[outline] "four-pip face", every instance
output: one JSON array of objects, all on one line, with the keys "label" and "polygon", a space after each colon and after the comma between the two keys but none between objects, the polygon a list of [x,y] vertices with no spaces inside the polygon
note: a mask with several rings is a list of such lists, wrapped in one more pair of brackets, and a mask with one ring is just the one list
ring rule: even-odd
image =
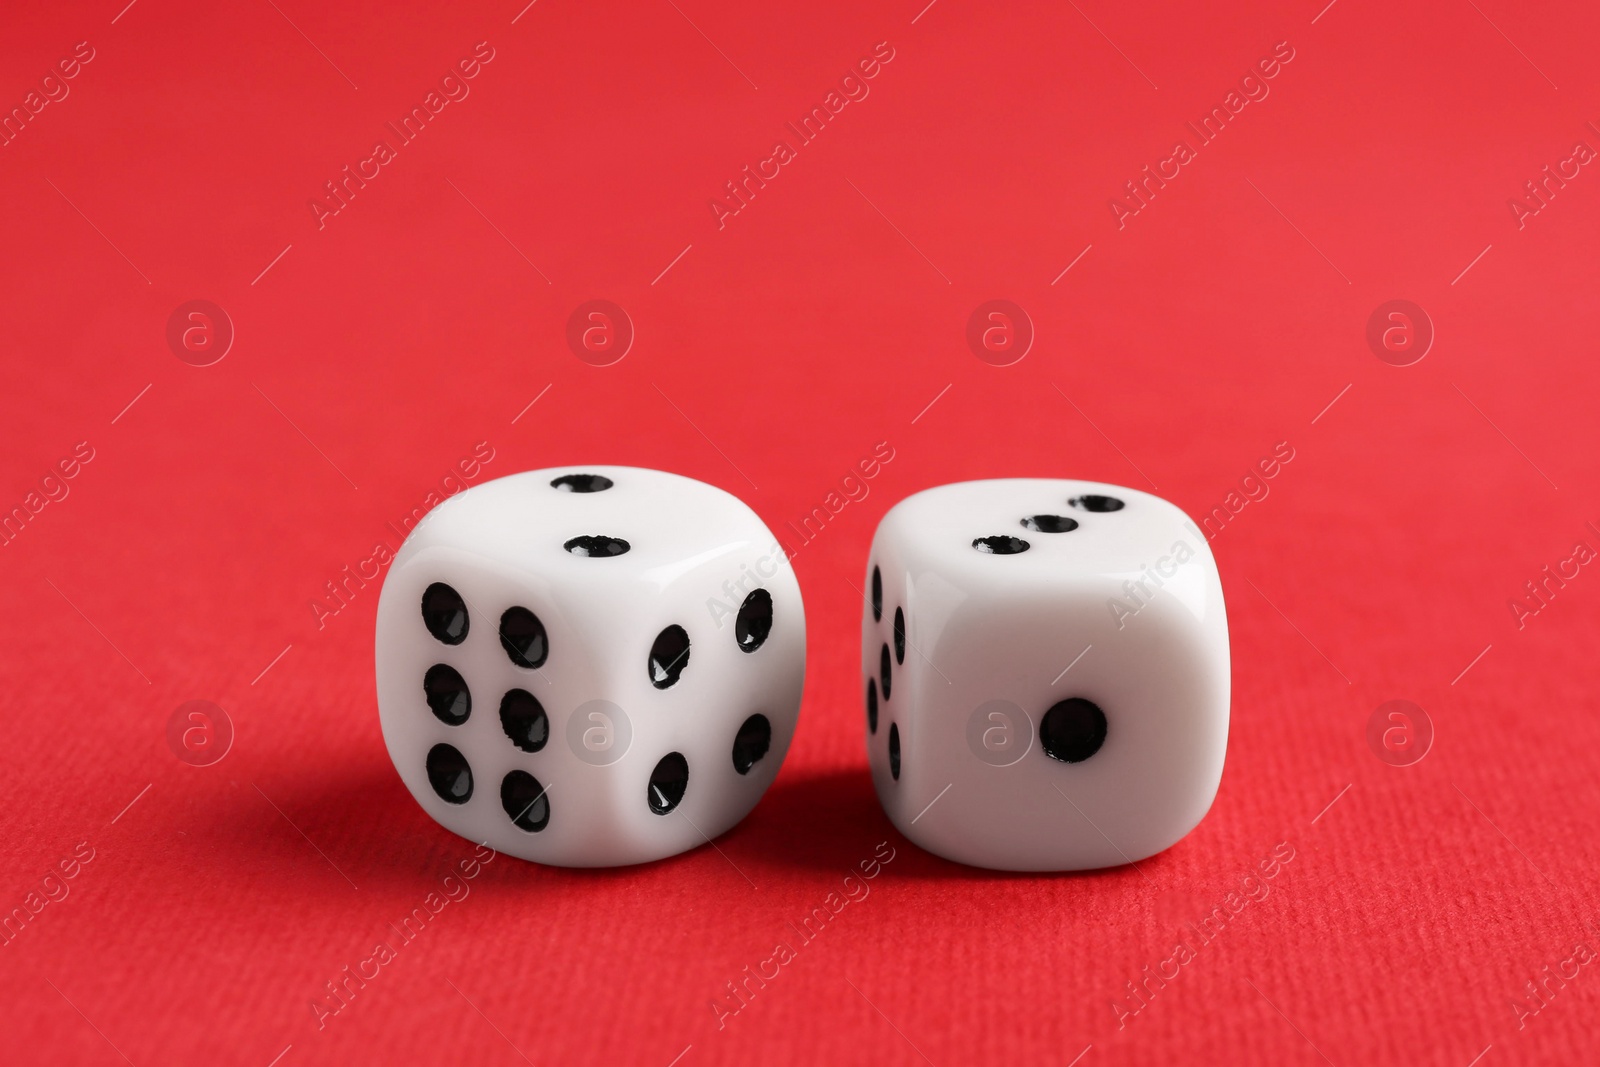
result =
[{"label": "four-pip face", "polygon": [[1224,603],[1216,566],[1202,534],[1176,506],[1144,492],[1100,483],[1036,479],[1007,479],[947,485],[913,495],[891,509],[877,529],[868,563],[862,663],[869,761],[881,804],[900,831],[923,848],[962,863],[1007,870],[1080,870],[1128,863],[1161,851],[1192,830],[1210,806],[1220,780],[1228,727],[1229,655]]}]

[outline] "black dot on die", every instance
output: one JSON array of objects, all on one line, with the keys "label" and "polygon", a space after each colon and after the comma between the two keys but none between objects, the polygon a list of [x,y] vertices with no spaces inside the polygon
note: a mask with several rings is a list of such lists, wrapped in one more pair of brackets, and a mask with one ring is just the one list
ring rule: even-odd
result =
[{"label": "black dot on die", "polygon": [[732,761],[737,772],[742,775],[747,774],[754,765],[764,757],[770,747],[771,739],[771,725],[766,716],[758,713],[747,718],[737,731],[732,750]]},{"label": "black dot on die", "polygon": [[871,579],[871,604],[874,621],[880,621],[882,617],[883,594],[881,573],[878,567],[874,566]]},{"label": "black dot on die", "polygon": [[889,765],[893,780],[899,781],[901,767],[901,752],[899,732],[896,724],[891,723],[889,728],[888,747]]},{"label": "black dot on die", "polygon": [[880,682],[883,698],[886,702],[890,698],[892,682],[891,669],[891,658],[888,644],[883,644],[880,655]]},{"label": "black dot on die", "polygon": [[985,554],[1007,555],[1025,552],[1031,547],[1028,541],[1010,535],[997,535],[977,538],[972,543],[972,547]]},{"label": "black dot on die", "polygon": [[652,685],[658,689],[666,689],[675,684],[689,661],[690,651],[690,640],[685,628],[675,624],[662,629],[652,645],[647,662],[647,671]]},{"label": "black dot on die", "polygon": [[689,771],[686,759],[681,753],[672,752],[662,758],[651,773],[647,790],[647,798],[651,812],[661,815],[666,815],[676,808],[683,798],[687,786]]},{"label": "black dot on die", "polygon": [[565,542],[564,547],[568,552],[581,557],[614,557],[628,552],[632,546],[625,540],[604,535],[581,535]]},{"label": "black dot on die", "polygon": [[446,664],[436,664],[427,671],[424,678],[425,697],[429,706],[436,717],[447,725],[458,726],[466,722],[471,710],[471,696],[467,685],[460,673]]},{"label": "black dot on die", "polygon": [[543,830],[548,824],[550,817],[550,807],[547,791],[535,777],[521,770],[512,770],[502,781],[500,792],[502,807],[515,825],[526,832],[535,833]]},{"label": "black dot on die", "polygon": [[1021,525],[1030,530],[1043,533],[1060,533],[1069,532],[1078,528],[1079,523],[1071,517],[1051,514],[1041,514],[1027,517],[1021,520]]},{"label": "black dot on die", "polygon": [[431,747],[426,759],[426,770],[430,784],[438,796],[445,801],[454,804],[464,804],[470,799],[473,789],[473,779],[471,770],[464,755],[452,745],[441,743]]},{"label": "black dot on die", "polygon": [[904,664],[906,639],[905,621],[902,609],[897,607],[894,614],[893,623],[893,637],[895,660],[897,664]]},{"label": "black dot on die", "polygon": [[526,668],[538,668],[546,661],[548,654],[548,640],[545,628],[537,616],[526,608],[512,607],[501,616],[499,633],[501,644],[514,664]]},{"label": "black dot on die", "polygon": [[867,720],[870,734],[876,734],[878,722],[878,699],[876,679],[869,679],[867,689],[866,705],[867,709]]},{"label": "black dot on die", "polygon": [[1121,510],[1125,505],[1121,499],[1104,495],[1088,494],[1072,498],[1068,502],[1070,506],[1087,511],[1101,513]]},{"label": "black dot on die", "polygon": [[611,479],[603,475],[578,473],[560,476],[551,481],[551,486],[560,491],[575,493],[590,493],[599,492],[611,488],[614,484]]},{"label": "black dot on die", "polygon": [[438,640],[449,645],[458,645],[465,639],[470,624],[465,603],[462,598],[453,588],[443,583],[433,583],[426,588],[421,601],[421,611],[427,630]]},{"label": "black dot on die", "polygon": [[746,653],[752,653],[763,644],[771,632],[773,621],[773,601],[768,590],[757,588],[746,597],[736,617],[735,635],[739,648]]},{"label": "black dot on die", "polygon": [[519,688],[513,688],[506,693],[502,699],[499,710],[500,721],[507,736],[520,750],[531,753],[540,751],[546,744],[549,734],[548,718],[541,704],[531,693]]},{"label": "black dot on die", "polygon": [[1107,720],[1101,709],[1089,700],[1074,697],[1058,702],[1045,712],[1040,723],[1039,732],[1041,746],[1047,755],[1056,760],[1071,763],[1083,762],[1098,752],[1105,740],[1107,731]]}]

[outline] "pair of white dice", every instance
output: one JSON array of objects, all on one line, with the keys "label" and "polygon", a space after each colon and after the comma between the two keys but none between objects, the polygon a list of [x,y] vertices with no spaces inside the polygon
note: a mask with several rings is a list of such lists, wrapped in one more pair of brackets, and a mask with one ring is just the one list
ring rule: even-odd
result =
[{"label": "pair of white dice", "polygon": [[[642,468],[600,466],[529,471],[476,486],[440,504],[409,536],[386,577],[378,610],[376,656],[379,709],[386,744],[404,783],[431,817],[460,836],[539,863],[578,867],[636,864],[683,852],[726,832],[751,810],[775,777],[797,727],[806,649],[803,603],[785,548],[742,500],[702,482]],[[1228,726],[1229,648],[1220,580],[1204,537],[1176,506],[1141,491],[1073,480],[1011,479],[943,485],[900,501],[879,524],[867,566],[862,662],[868,756],[881,805],[899,830],[917,845],[957,862],[1012,871],[1087,869],[1133,862],[1169,847],[1195,826],[1209,808],[1220,780]]]}]

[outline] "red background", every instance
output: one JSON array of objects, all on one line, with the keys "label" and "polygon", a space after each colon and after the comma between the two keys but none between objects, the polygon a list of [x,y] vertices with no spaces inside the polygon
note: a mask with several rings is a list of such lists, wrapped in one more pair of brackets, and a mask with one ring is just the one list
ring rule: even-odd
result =
[{"label": "red background", "polygon": [[[1,507],[19,507],[79,441],[95,455],[1,552],[7,741],[0,764],[4,910],[20,907],[82,842],[94,858],[0,950],[0,1024],[11,1058],[86,1063],[924,1063],[1554,1063],[1594,1059],[1595,966],[1517,1014],[1513,998],[1594,938],[1598,577],[1584,568],[1520,626],[1507,602],[1581,540],[1598,549],[1594,268],[1600,177],[1586,166],[1521,227],[1506,201],[1597,134],[1596,14],[1582,4],[1386,3],[1035,5],[1008,12],[960,0],[767,6],[706,1],[371,6],[117,0],[11,8],[0,42],[0,103],[11,109],[81,40],[95,56],[0,154],[4,233]],[[483,440],[495,451],[480,479],[570,461],[640,464],[682,472],[739,493],[776,529],[810,511],[882,440],[895,459],[794,559],[810,613],[810,666],[798,739],[776,784],[750,818],[711,847],[639,869],[571,873],[500,858],[321,1029],[310,1005],[472,850],[428,820],[399,784],[377,730],[371,655],[375,581],[320,625],[310,603]],[[1186,841],[1135,868],[1062,876],[1003,876],[943,863],[898,838],[876,807],[862,752],[857,588],[875,521],[904,494],[957,479],[1020,475],[1094,478],[1152,489],[1201,517],[1282,440],[1296,456],[1213,542],[1230,605],[1235,691],[1229,759],[1215,808]],[[858,100],[720,230],[708,203],[882,40],[895,51]],[[1120,229],[1108,203],[1283,40],[1295,55],[1219,137]],[[322,228],[307,203],[483,40],[495,59]],[[720,1028],[710,1004],[884,840],[896,857],[825,932]],[[1111,1002],[1282,841],[1295,859],[1122,1028]],[[565,320],[591,297],[624,306],[638,337],[621,363],[596,368],[568,351]],[[1038,333],[1024,360],[996,368],[966,348],[968,315],[996,297],[1020,304]],[[1372,310],[1399,297],[1424,307],[1438,335],[1421,363],[1388,366],[1364,339]],[[167,317],[193,298],[220,304],[237,332],[225,359],[195,368],[167,347]],[[225,760],[199,768],[176,759],[165,724],[190,699],[220,704],[237,733]],[[1367,746],[1368,717],[1391,698],[1417,702],[1436,732],[1420,764],[1392,767]]]}]

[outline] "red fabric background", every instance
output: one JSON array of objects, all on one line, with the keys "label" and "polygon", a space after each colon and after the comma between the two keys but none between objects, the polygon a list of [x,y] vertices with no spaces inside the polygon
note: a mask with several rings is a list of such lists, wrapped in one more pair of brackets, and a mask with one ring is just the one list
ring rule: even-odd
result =
[{"label": "red fabric background", "polygon": [[[1507,3],[1147,5],[797,4],[782,10],[710,1],[369,6],[116,0],[11,8],[0,41],[0,103],[12,108],[81,40],[95,56],[0,154],[5,224],[0,504],[9,511],[82,441],[95,457],[1,550],[6,743],[0,761],[0,905],[16,909],[79,847],[94,856],[0,951],[0,1022],[8,1059],[76,1063],[974,1063],[1544,1063],[1593,1061],[1597,966],[1516,1011],[1513,998],[1594,939],[1598,576],[1585,567],[1520,626],[1507,602],[1582,542],[1599,549],[1594,286],[1600,174],[1586,165],[1520,226],[1507,201],[1583,141],[1597,148],[1596,13],[1573,1],[1535,11]],[[810,661],[800,732],[778,782],[750,818],[711,847],[640,869],[571,873],[498,858],[321,1027],[311,1005],[472,851],[424,817],[395,776],[378,734],[370,656],[376,582],[320,622],[310,603],[482,441],[494,449],[480,479],[563,462],[633,463],[679,471],[740,493],[775,529],[811,510],[882,440],[895,458],[795,559],[809,611]],[[934,860],[893,833],[872,797],[862,748],[856,588],[874,523],[902,495],[946,481],[1008,475],[1086,477],[1150,488],[1203,516],[1281,441],[1296,457],[1214,539],[1233,622],[1235,692],[1229,760],[1215,808],[1190,838],[1134,869],[1056,876],[1000,876]],[[721,229],[708,202],[883,40],[895,51],[869,88]],[[309,203],[482,40],[495,59],[321,229]],[[1108,203],[1284,40],[1295,58],[1121,229]],[[721,1025],[712,1003],[884,841],[895,857],[823,933]],[[1295,858],[1138,1012],[1120,1020],[1113,1002],[1281,843]],[[564,341],[567,316],[591,297],[624,306],[638,337],[621,363],[587,366]],[[967,316],[994,297],[1026,308],[1038,338],[1021,363],[995,368],[966,348]],[[1365,739],[1372,711],[1391,698],[1419,703],[1437,732],[1432,752],[1409,768],[1380,762]],[[1399,297],[1425,308],[1438,339],[1413,367],[1381,363],[1364,340],[1372,310]],[[194,368],[167,348],[167,317],[192,298],[222,305],[238,333],[223,361]],[[237,732],[221,763],[190,767],[167,746],[166,722],[189,699],[216,702]]]}]

